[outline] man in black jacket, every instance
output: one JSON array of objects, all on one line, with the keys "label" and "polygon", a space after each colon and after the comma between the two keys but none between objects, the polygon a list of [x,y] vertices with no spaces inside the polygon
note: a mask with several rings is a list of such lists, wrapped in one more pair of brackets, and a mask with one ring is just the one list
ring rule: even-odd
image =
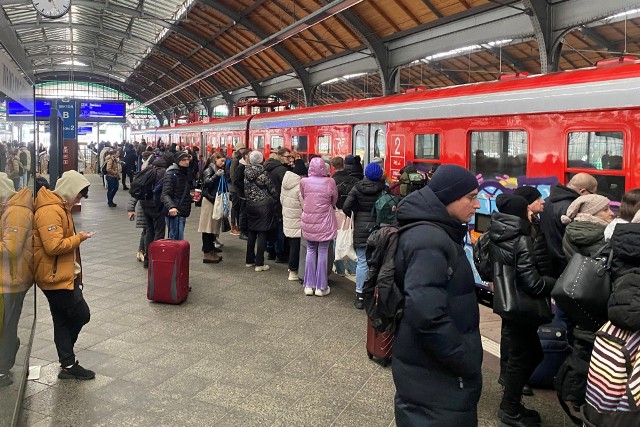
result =
[{"label": "man in black jacket", "polygon": [[587,173],[577,173],[569,182],[566,186],[559,184],[552,188],[550,192],[550,196],[545,200],[545,205],[541,217],[540,228],[545,237],[548,247],[554,263],[553,268],[553,277],[558,278],[567,264],[562,247],[562,242],[564,235],[566,226],[561,222],[561,218],[566,212],[570,204],[581,195],[595,194],[597,191],[597,180],[591,175]]},{"label": "man in black jacket", "polygon": [[186,218],[190,215],[192,199],[189,193],[191,180],[190,157],[185,151],[180,151],[174,154],[174,164],[168,168],[163,179],[163,185],[161,199],[162,203],[167,211],[167,225],[169,230],[169,234],[168,238],[174,240],[184,240],[184,230]]},{"label": "man in black jacket", "polygon": [[277,192],[276,207],[276,215],[277,227],[274,231],[272,238],[267,243],[267,251],[270,253],[268,259],[275,259],[277,263],[284,263],[288,262],[288,250],[287,241],[284,234],[282,218],[282,206],[280,202],[280,197],[282,182],[287,171],[293,170],[290,166],[292,157],[291,152],[288,148],[281,148],[276,153],[272,153],[269,158],[263,165]]},{"label": "man in black jacket", "polygon": [[[338,191],[338,200],[336,204],[336,209],[342,209],[345,201],[350,191],[359,181],[356,177],[352,177],[345,169],[344,160],[342,157],[338,156],[331,159],[330,163],[334,170],[332,177],[336,183]],[[345,261],[341,260],[335,260],[334,262],[336,275],[344,276],[347,269],[351,276],[355,275],[356,267],[355,261],[347,260],[347,268],[345,271]],[[359,306],[361,301],[358,297],[357,301]]]},{"label": "man in black jacket", "polygon": [[418,225],[399,236],[395,260],[395,278],[405,297],[404,315],[399,323],[394,340],[392,372],[396,388],[395,407],[396,422],[399,427],[420,426],[474,426],[478,423],[477,408],[482,386],[481,368],[483,352],[479,330],[479,310],[476,296],[473,272],[462,246],[467,232],[467,224],[480,206],[478,200],[478,183],[473,173],[457,165],[441,165],[434,174],[429,185],[408,195],[398,205],[397,218],[400,225],[427,220],[436,226]]},{"label": "man in black jacket", "polygon": [[134,149],[132,144],[126,143],[124,149],[123,160],[124,164],[122,168],[122,176],[123,190],[127,190],[130,188],[126,186],[126,178],[129,177],[130,184],[133,180],[134,175],[136,171],[136,165],[137,155]]}]

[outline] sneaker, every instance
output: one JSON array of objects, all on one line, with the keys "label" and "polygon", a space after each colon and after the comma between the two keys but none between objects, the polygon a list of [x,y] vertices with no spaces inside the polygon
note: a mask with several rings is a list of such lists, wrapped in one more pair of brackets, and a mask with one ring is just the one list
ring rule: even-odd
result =
[{"label": "sneaker", "polygon": [[248,240],[248,236],[246,234],[242,233],[240,233],[239,238],[241,240],[246,240],[244,241]]},{"label": "sneaker", "polygon": [[214,247],[218,249],[222,248],[223,246],[224,248],[224,244],[218,241],[220,240],[216,239],[214,243]]},{"label": "sneaker", "polygon": [[115,203],[108,203],[108,206],[111,207],[117,207],[117,204]]},{"label": "sneaker", "polygon": [[266,271],[270,269],[269,265],[264,265],[262,266],[256,266],[255,269],[256,272]]},{"label": "sneaker", "polygon": [[246,262],[245,267],[249,268],[251,267],[255,267],[255,264],[253,263],[247,263]]},{"label": "sneaker", "polygon": [[356,298],[354,302],[354,306],[359,310],[364,309],[364,305],[363,294],[361,293],[356,293]]},{"label": "sneaker", "polygon": [[291,271],[289,272],[288,281],[295,281],[299,280],[299,277],[297,272],[295,271]]},{"label": "sneaker", "polygon": [[330,294],[330,287],[328,287],[324,290],[316,289],[315,292],[315,296],[322,297]]},{"label": "sneaker", "polygon": [[305,287],[304,290],[304,294],[307,296],[313,296],[314,294],[314,289],[309,287]]},{"label": "sneaker", "polygon": [[498,418],[502,426],[523,427],[540,427],[541,422],[533,418],[526,417],[524,413],[520,412],[514,415],[511,415],[500,409],[497,414]]},{"label": "sneaker", "polygon": [[1,374],[0,377],[0,388],[5,387],[7,387],[13,384],[13,380],[11,376],[7,373],[8,374]]},{"label": "sneaker", "polygon": [[62,368],[58,376],[59,379],[68,379],[89,380],[95,378],[95,372],[86,369],[79,365],[77,360],[72,367],[68,368]]},{"label": "sneaker", "polygon": [[139,250],[138,251],[136,257],[138,262],[143,262],[144,260],[144,255],[143,251]]},{"label": "sneaker", "polygon": [[214,245],[214,247],[212,251],[212,252],[217,253],[221,253],[222,251],[223,250],[219,248]]}]

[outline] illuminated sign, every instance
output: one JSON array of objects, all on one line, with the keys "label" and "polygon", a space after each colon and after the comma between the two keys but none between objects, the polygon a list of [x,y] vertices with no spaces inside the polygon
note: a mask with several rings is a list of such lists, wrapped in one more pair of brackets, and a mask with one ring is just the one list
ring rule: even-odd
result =
[{"label": "illuminated sign", "polygon": [[78,119],[81,120],[103,121],[122,122],[125,120],[126,112],[126,107],[125,103],[114,103],[92,102],[79,102],[79,112]]}]

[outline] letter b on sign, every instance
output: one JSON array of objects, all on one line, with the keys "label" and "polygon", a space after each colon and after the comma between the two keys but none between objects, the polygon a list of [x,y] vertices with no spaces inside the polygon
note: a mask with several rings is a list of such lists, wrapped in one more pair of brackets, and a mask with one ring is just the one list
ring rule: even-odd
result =
[{"label": "letter b on sign", "polygon": [[63,119],[68,119],[69,117],[69,112],[66,111],[62,113],[63,117]]}]

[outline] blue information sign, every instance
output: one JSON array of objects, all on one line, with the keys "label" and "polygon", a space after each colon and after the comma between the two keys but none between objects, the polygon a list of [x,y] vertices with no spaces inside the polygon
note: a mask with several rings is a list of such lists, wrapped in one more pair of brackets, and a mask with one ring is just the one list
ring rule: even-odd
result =
[{"label": "blue information sign", "polygon": [[58,101],[57,106],[63,120],[63,139],[77,139],[76,109],[76,102],[72,101],[66,102],[62,101]]}]

